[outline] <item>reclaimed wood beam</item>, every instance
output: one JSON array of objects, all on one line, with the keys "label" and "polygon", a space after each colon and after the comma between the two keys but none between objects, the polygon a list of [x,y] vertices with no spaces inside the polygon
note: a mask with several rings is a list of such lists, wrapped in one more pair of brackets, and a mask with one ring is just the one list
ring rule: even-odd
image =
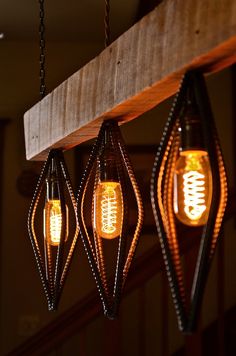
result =
[{"label": "reclaimed wood beam", "polygon": [[205,73],[220,70],[236,62],[236,0],[165,0],[150,13],[133,26],[99,55],[66,80],[42,100],[24,114],[26,153],[27,159],[36,160],[44,160],[50,148],[68,149],[96,136],[102,120],[108,118],[116,118],[122,123],[132,120],[155,106],[176,92],[182,74],[187,70],[195,68],[202,68]]}]

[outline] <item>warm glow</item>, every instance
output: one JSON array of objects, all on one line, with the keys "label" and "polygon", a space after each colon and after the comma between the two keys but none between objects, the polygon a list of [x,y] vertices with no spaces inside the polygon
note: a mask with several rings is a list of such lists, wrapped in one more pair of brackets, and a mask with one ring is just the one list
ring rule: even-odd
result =
[{"label": "warm glow", "polygon": [[119,236],[121,232],[122,225],[123,219],[123,212],[122,193],[120,183],[116,182],[100,182],[96,189],[94,203],[94,228],[99,236],[108,239],[112,239]]},{"label": "warm glow", "polygon": [[194,226],[200,226],[206,223],[208,218],[212,195],[212,180],[211,169],[207,152],[205,151],[182,151],[177,162],[174,177],[174,210],[177,217],[183,224]]},{"label": "warm glow", "polygon": [[[58,246],[60,241],[61,236],[62,218],[60,200],[49,200],[45,203],[44,214],[44,235],[48,243],[55,246]],[[66,231],[66,235],[65,240],[67,239],[68,235],[68,227],[67,225]],[[68,214],[68,210],[66,206],[66,215]],[[68,220],[67,215],[66,217],[66,223]]]}]

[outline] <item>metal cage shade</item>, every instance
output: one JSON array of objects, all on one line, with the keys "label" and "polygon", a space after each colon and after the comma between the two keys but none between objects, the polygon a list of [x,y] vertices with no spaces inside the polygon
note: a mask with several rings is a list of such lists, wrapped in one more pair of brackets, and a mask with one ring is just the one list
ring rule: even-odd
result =
[{"label": "metal cage shade", "polygon": [[[170,287],[176,311],[180,330],[186,333],[193,332],[196,326],[208,273],[212,258],[214,254],[222,223],[227,201],[227,185],[225,169],[220,146],[208,98],[206,87],[202,74],[198,72],[188,72],[183,79],[178,93],[175,98],[156,157],[153,169],[151,184],[151,200],[159,237],[168,277]],[[181,132],[180,131],[180,118],[181,112],[185,104],[189,93],[194,99],[199,115],[205,148],[208,153],[212,173],[212,182],[213,188],[211,204],[208,219],[202,231],[199,250],[193,280],[190,299],[187,304],[183,272],[179,247],[179,238],[175,215],[173,207],[173,178],[175,166],[179,153]]]},{"label": "metal cage shade", "polygon": [[[113,319],[117,316],[121,296],[129,269],[135,252],[137,243],[140,235],[143,222],[143,206],[138,186],[123,142],[117,122],[112,120],[108,120],[103,122],[97,139],[93,147],[84,173],[82,178],[77,201],[77,212],[78,220],[81,236],[102,302],[104,313],[108,318]],[[94,227],[89,231],[88,220],[86,223],[86,212],[89,212],[89,219],[91,223],[96,213],[94,210],[94,195],[100,179],[99,176],[101,168],[107,169],[106,163],[102,162],[98,163],[98,159],[104,151],[106,144],[106,140],[109,140],[110,148],[107,155],[112,155],[112,164],[117,176],[116,178],[121,188],[123,199],[123,223],[118,237],[117,238],[118,242],[115,248],[115,254],[112,273],[110,278],[106,268],[106,261],[104,249],[104,239],[99,234]],[[137,222],[134,228],[134,232],[131,239],[128,244],[128,223],[127,218],[129,210],[129,206],[127,196],[127,191],[129,184],[134,195],[137,207]],[[93,191],[92,198],[86,200],[89,188]],[[110,175],[111,168],[105,175]]]},{"label": "metal cage shade", "polygon": [[[78,228],[76,216],[76,204],[72,187],[62,152],[59,150],[51,150],[41,172],[30,208],[28,218],[28,230],[40,277],[42,282],[48,305],[48,310],[56,310],[62,290],[71,261],[78,235]],[[52,166],[55,171],[55,175],[57,182],[57,192],[60,203],[61,219],[59,243],[54,247],[48,242],[41,229],[40,233],[36,232],[36,215],[40,212],[43,216],[43,209],[40,210],[40,202],[45,198],[46,184],[47,177],[52,169]],[[73,231],[66,239],[66,231],[68,223],[68,217],[66,213],[67,205],[70,206],[69,213],[74,215],[74,226]],[[38,225],[42,226],[42,221]]]}]

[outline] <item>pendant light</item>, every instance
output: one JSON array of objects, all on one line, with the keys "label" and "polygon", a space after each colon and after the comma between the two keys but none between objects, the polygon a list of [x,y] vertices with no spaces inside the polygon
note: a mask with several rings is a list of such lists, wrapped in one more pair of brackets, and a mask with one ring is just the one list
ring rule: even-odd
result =
[{"label": "pendant light", "polygon": [[[67,169],[62,152],[56,149],[51,150],[41,172],[30,208],[28,218],[28,231],[41,280],[47,300],[49,310],[56,310],[74,250],[78,235],[78,228],[76,216],[76,204],[72,187]],[[46,90],[45,81],[45,42],[44,35],[45,31],[44,20],[44,0],[39,0],[40,8],[40,90],[41,100],[45,95]]]},{"label": "pendant light", "polygon": [[[225,169],[220,146],[203,76],[199,71],[193,71],[185,74],[178,93],[175,98],[156,157],[151,180],[151,195],[152,205],[172,295],[177,315],[180,330],[189,334],[195,330],[198,318],[208,273],[219,235],[226,206],[227,198],[227,185]],[[179,248],[179,239],[181,230],[181,238],[192,238],[184,235],[184,231],[193,231],[201,227],[199,234],[200,244],[190,296],[188,299],[184,284],[184,276]],[[180,228],[187,225],[187,229]]]},{"label": "pendant light", "polygon": [[[113,320],[117,315],[121,296],[127,276],[136,248],[143,222],[143,207],[138,186],[123,142],[117,122],[113,120],[108,120],[103,122],[96,141],[93,147],[84,173],[82,178],[77,201],[77,212],[78,220],[81,236],[88,258],[99,292],[102,302],[105,315]],[[129,224],[129,196],[132,193],[137,206],[136,222],[132,228]],[[108,253],[106,258],[106,249]],[[113,252],[113,259],[111,255]]]}]

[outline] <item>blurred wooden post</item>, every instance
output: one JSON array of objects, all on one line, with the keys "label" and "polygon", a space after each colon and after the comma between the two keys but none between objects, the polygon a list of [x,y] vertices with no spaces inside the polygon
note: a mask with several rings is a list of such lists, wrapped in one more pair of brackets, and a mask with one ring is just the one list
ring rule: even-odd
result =
[{"label": "blurred wooden post", "polygon": [[103,344],[103,351],[102,355],[107,356],[119,356],[122,354],[121,345],[121,320],[122,316],[121,315],[121,311],[119,312],[119,316],[117,319],[113,320],[109,320],[109,319],[105,317],[104,320],[104,325]]},{"label": "blurred wooden post", "polygon": [[78,350],[78,355],[81,356],[87,356],[87,350],[86,333],[86,327],[84,327],[81,331],[79,335]]},{"label": "blurred wooden post", "polygon": [[224,286],[225,279],[224,275],[225,271],[224,250],[224,234],[221,235],[218,243],[217,260],[217,292],[218,314],[218,320],[217,324],[218,328],[218,354],[219,356],[223,356],[225,354],[224,335],[224,300],[225,284]]},{"label": "blurred wooden post", "polygon": [[[185,355],[188,356],[198,356],[202,355],[202,344],[201,325],[201,321],[199,316],[199,319],[198,324],[196,332],[191,335],[187,335],[185,338]],[[186,270],[186,290],[190,291],[192,287],[193,277],[195,269],[196,263],[199,247],[198,243],[189,251],[185,254],[185,262],[187,267]]]},{"label": "blurred wooden post", "polygon": [[[231,75],[232,95],[232,122],[232,137],[231,135],[232,143],[232,154],[233,160],[231,164],[232,164],[233,172],[233,180],[234,184],[233,185],[234,191],[236,191],[236,139],[235,141],[236,133],[236,103],[235,99],[236,95],[236,64],[235,64],[231,66]],[[235,229],[236,227],[236,215],[235,213],[234,224]]]},{"label": "blurred wooden post", "polygon": [[[4,171],[4,167],[5,139],[5,134],[6,126],[9,122],[11,120],[3,118],[0,118],[0,165],[1,169],[0,178],[0,230],[2,233],[3,215],[3,185]],[[2,239],[0,234],[1,241],[0,239],[0,257],[1,257],[3,253],[2,248]],[[2,301],[1,299],[2,295],[2,291],[0,289],[0,303],[2,307],[1,308],[3,307]],[[3,284],[1,282],[2,271],[0,271],[0,288],[1,288]],[[0,335],[0,343],[1,341],[2,335],[1,337]]]},{"label": "blurred wooden post", "polygon": [[139,352],[139,356],[145,356],[146,354],[146,334],[147,330],[146,327],[146,292],[145,285],[142,285],[139,289],[139,310],[138,329],[138,338]]},{"label": "blurred wooden post", "polygon": [[169,302],[168,283],[165,270],[162,272],[161,291],[161,302],[162,306],[161,315],[162,333],[161,340],[161,355],[164,356],[168,356],[169,354],[169,306]]}]

